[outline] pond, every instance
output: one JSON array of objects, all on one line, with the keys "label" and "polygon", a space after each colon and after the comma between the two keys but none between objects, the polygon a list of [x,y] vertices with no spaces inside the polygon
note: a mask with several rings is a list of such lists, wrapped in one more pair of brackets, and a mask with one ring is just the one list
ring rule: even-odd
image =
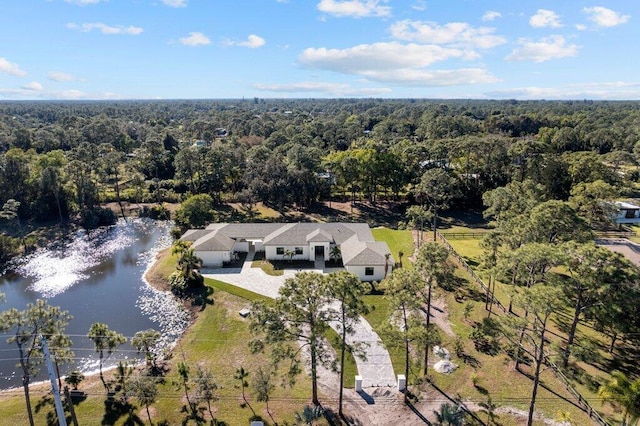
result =
[{"label": "pond", "polygon": [[[188,315],[172,294],[155,290],[142,279],[146,269],[153,263],[158,252],[171,244],[170,223],[137,219],[90,231],[80,231],[72,233],[66,238],[17,261],[10,266],[13,272],[0,276],[0,292],[5,294],[5,301],[0,306],[1,311],[12,308],[22,310],[39,299],[45,299],[48,304],[61,307],[73,316],[66,330],[73,342],[74,360],[72,365],[62,368],[66,371],[76,367],[86,372],[94,371],[98,366],[97,355],[86,335],[92,323],[101,322],[130,339],[137,331],[153,328],[161,332],[163,337],[159,350],[172,345],[188,326]],[[6,343],[7,335],[0,335],[0,388],[21,386],[21,371],[16,366],[18,354],[17,347]],[[114,366],[120,361],[136,362],[140,357],[128,342],[108,358],[104,366]],[[39,373],[33,381],[46,380],[46,374]]]}]

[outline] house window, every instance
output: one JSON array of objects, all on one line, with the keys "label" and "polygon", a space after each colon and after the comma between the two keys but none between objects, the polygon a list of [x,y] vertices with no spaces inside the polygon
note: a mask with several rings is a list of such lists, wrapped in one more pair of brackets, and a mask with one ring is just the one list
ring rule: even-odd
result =
[{"label": "house window", "polygon": [[277,247],[276,250],[276,254],[279,255],[284,255],[284,247]]},{"label": "house window", "polygon": [[302,255],[303,253],[303,248],[301,247],[295,247],[295,255]]},{"label": "house window", "polygon": [[365,267],[365,276],[373,276],[374,274],[374,268],[372,267]]}]

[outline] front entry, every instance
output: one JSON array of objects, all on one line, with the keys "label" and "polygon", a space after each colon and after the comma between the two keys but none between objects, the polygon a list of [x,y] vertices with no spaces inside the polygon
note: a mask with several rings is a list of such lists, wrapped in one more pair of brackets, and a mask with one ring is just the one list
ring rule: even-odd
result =
[{"label": "front entry", "polygon": [[325,266],[324,257],[324,246],[315,246],[315,250],[314,253],[315,255],[314,268],[321,271],[324,271],[324,264]]}]

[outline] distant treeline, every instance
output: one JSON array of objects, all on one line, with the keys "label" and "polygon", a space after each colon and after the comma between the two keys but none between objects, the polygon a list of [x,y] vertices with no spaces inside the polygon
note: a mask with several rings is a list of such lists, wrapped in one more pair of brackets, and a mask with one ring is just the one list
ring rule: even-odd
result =
[{"label": "distant treeline", "polygon": [[216,201],[263,202],[281,211],[289,208],[306,209],[316,200],[339,194],[348,197],[365,197],[374,202],[381,197],[413,200],[415,188],[426,169],[443,167],[457,182],[453,206],[482,208],[482,194],[515,180],[530,179],[546,188],[548,198],[566,200],[578,184],[601,180],[620,189],[622,195],[633,195],[633,184],[638,178],[636,164],[640,151],[640,102],[427,100],[336,99],[332,100],[270,100],[254,98],[246,100],[0,102],[0,205],[10,200],[18,201],[17,220],[47,222],[80,218],[87,227],[105,220],[97,206],[106,201],[152,202],[181,201],[191,195],[207,193]]}]

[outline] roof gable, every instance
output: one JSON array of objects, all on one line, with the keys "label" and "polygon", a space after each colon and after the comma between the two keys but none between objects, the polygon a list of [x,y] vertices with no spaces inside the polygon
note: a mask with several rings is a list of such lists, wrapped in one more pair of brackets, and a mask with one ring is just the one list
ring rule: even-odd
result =
[{"label": "roof gable", "polygon": [[202,237],[195,241],[192,246],[193,249],[199,251],[228,251],[232,249],[236,241],[224,235],[217,231],[214,231],[209,234]]},{"label": "roof gable", "polygon": [[332,242],[335,240],[334,239],[331,235],[324,231],[318,228],[312,232],[307,235],[306,240],[308,242]]}]

